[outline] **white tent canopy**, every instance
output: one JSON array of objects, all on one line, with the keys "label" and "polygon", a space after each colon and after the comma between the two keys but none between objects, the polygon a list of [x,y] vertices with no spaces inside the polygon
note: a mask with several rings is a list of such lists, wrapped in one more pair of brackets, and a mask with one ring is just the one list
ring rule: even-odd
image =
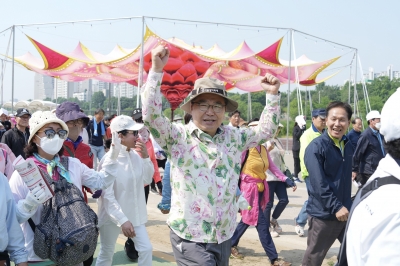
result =
[{"label": "white tent canopy", "polygon": [[[20,101],[16,103],[15,104],[15,101],[13,105],[15,109],[22,108],[28,108],[31,113],[39,110],[42,111],[49,111],[55,109],[57,106],[57,104],[49,101],[38,100],[35,100],[31,101]],[[6,109],[11,109],[12,105],[12,103],[10,102],[6,102],[2,107]]]}]

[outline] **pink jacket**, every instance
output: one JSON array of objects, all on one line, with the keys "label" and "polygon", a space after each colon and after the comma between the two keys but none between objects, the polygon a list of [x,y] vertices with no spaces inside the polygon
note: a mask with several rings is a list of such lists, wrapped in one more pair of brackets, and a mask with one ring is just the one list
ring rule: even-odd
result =
[{"label": "pink jacket", "polygon": [[[262,180],[243,173],[240,174],[241,182],[240,189],[244,198],[248,201],[249,205],[253,208],[250,210],[241,210],[242,220],[245,224],[257,226],[258,218],[260,207],[262,211],[265,210],[266,206],[269,201],[269,189],[267,180]],[[269,170],[284,183],[287,178],[279,169],[273,162],[267,150],[267,154],[269,163]],[[264,184],[264,188],[263,197],[260,201],[259,197],[259,193],[257,183],[262,183]],[[246,151],[241,155],[244,159]]]}]

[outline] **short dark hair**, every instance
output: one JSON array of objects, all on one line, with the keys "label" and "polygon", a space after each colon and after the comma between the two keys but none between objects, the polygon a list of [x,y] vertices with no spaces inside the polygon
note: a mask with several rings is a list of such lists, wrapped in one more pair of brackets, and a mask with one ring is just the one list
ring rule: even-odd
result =
[{"label": "short dark hair", "polygon": [[348,119],[348,120],[352,120],[351,119],[353,112],[351,106],[347,103],[339,101],[332,101],[334,102],[330,102],[326,108],[326,113],[327,117],[329,115],[329,111],[334,108],[342,108],[346,111]]},{"label": "short dark hair", "polygon": [[192,115],[188,113],[186,113],[184,117],[184,124],[188,124],[192,118]]},{"label": "short dark hair", "polygon": [[112,139],[107,139],[104,144],[105,144],[105,148],[110,149],[112,141]]},{"label": "short dark hair", "polygon": [[101,108],[97,109],[94,113],[95,115],[100,113],[101,111],[104,115],[105,113],[105,111]]},{"label": "short dark hair", "polygon": [[236,110],[227,114],[229,115],[227,116],[231,117],[237,113],[240,115],[238,116],[241,116],[241,112],[238,110]]},{"label": "short dark hair", "polygon": [[[32,140],[31,142],[27,144],[24,148],[25,157],[27,158],[33,156],[34,153],[38,153],[38,148],[36,144]],[[64,152],[64,148],[62,146],[60,150],[58,153],[58,154],[60,157],[62,156]]]},{"label": "short dark hair", "polygon": [[351,122],[352,124],[356,124],[356,120],[359,120],[357,119],[361,120],[362,123],[362,119],[359,117],[355,117]]},{"label": "short dark hair", "polygon": [[395,139],[395,140],[387,142],[384,142],[384,147],[386,152],[392,156],[392,157],[396,159],[400,159],[400,139]]},{"label": "short dark hair", "polygon": [[247,123],[250,124],[252,122],[259,121],[259,118],[254,118]]}]

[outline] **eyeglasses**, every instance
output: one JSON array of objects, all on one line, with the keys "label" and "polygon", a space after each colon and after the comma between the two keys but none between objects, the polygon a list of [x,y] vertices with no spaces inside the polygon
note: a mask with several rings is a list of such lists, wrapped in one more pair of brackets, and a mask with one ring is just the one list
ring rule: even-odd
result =
[{"label": "eyeglasses", "polygon": [[199,107],[200,111],[205,112],[209,109],[210,105],[211,106],[213,111],[216,113],[220,113],[223,109],[225,106],[226,105],[218,104],[212,105],[205,103],[193,102],[193,104],[195,104],[199,105]]},{"label": "eyeglasses", "polygon": [[78,119],[74,120],[71,120],[66,122],[66,124],[71,125],[79,124],[83,124],[83,119]]},{"label": "eyeglasses", "polygon": [[122,133],[126,132],[126,134],[133,134],[134,137],[137,137],[139,133],[137,130],[122,130],[124,131],[120,131],[117,133]]},{"label": "eyeglasses", "polygon": [[58,134],[61,139],[66,139],[68,134],[68,131],[64,130],[60,130],[57,132],[52,129],[48,129],[43,131],[37,131],[40,132],[44,132],[47,138],[49,139],[53,139],[56,134]]}]

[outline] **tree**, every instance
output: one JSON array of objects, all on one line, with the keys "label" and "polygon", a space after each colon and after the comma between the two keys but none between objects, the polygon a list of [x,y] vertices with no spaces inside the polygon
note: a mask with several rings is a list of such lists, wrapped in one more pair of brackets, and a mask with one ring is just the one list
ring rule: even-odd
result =
[{"label": "tree", "polygon": [[103,93],[103,92],[100,91],[98,92],[93,93],[92,98],[92,104],[94,108],[104,108],[104,103],[106,99]]}]

